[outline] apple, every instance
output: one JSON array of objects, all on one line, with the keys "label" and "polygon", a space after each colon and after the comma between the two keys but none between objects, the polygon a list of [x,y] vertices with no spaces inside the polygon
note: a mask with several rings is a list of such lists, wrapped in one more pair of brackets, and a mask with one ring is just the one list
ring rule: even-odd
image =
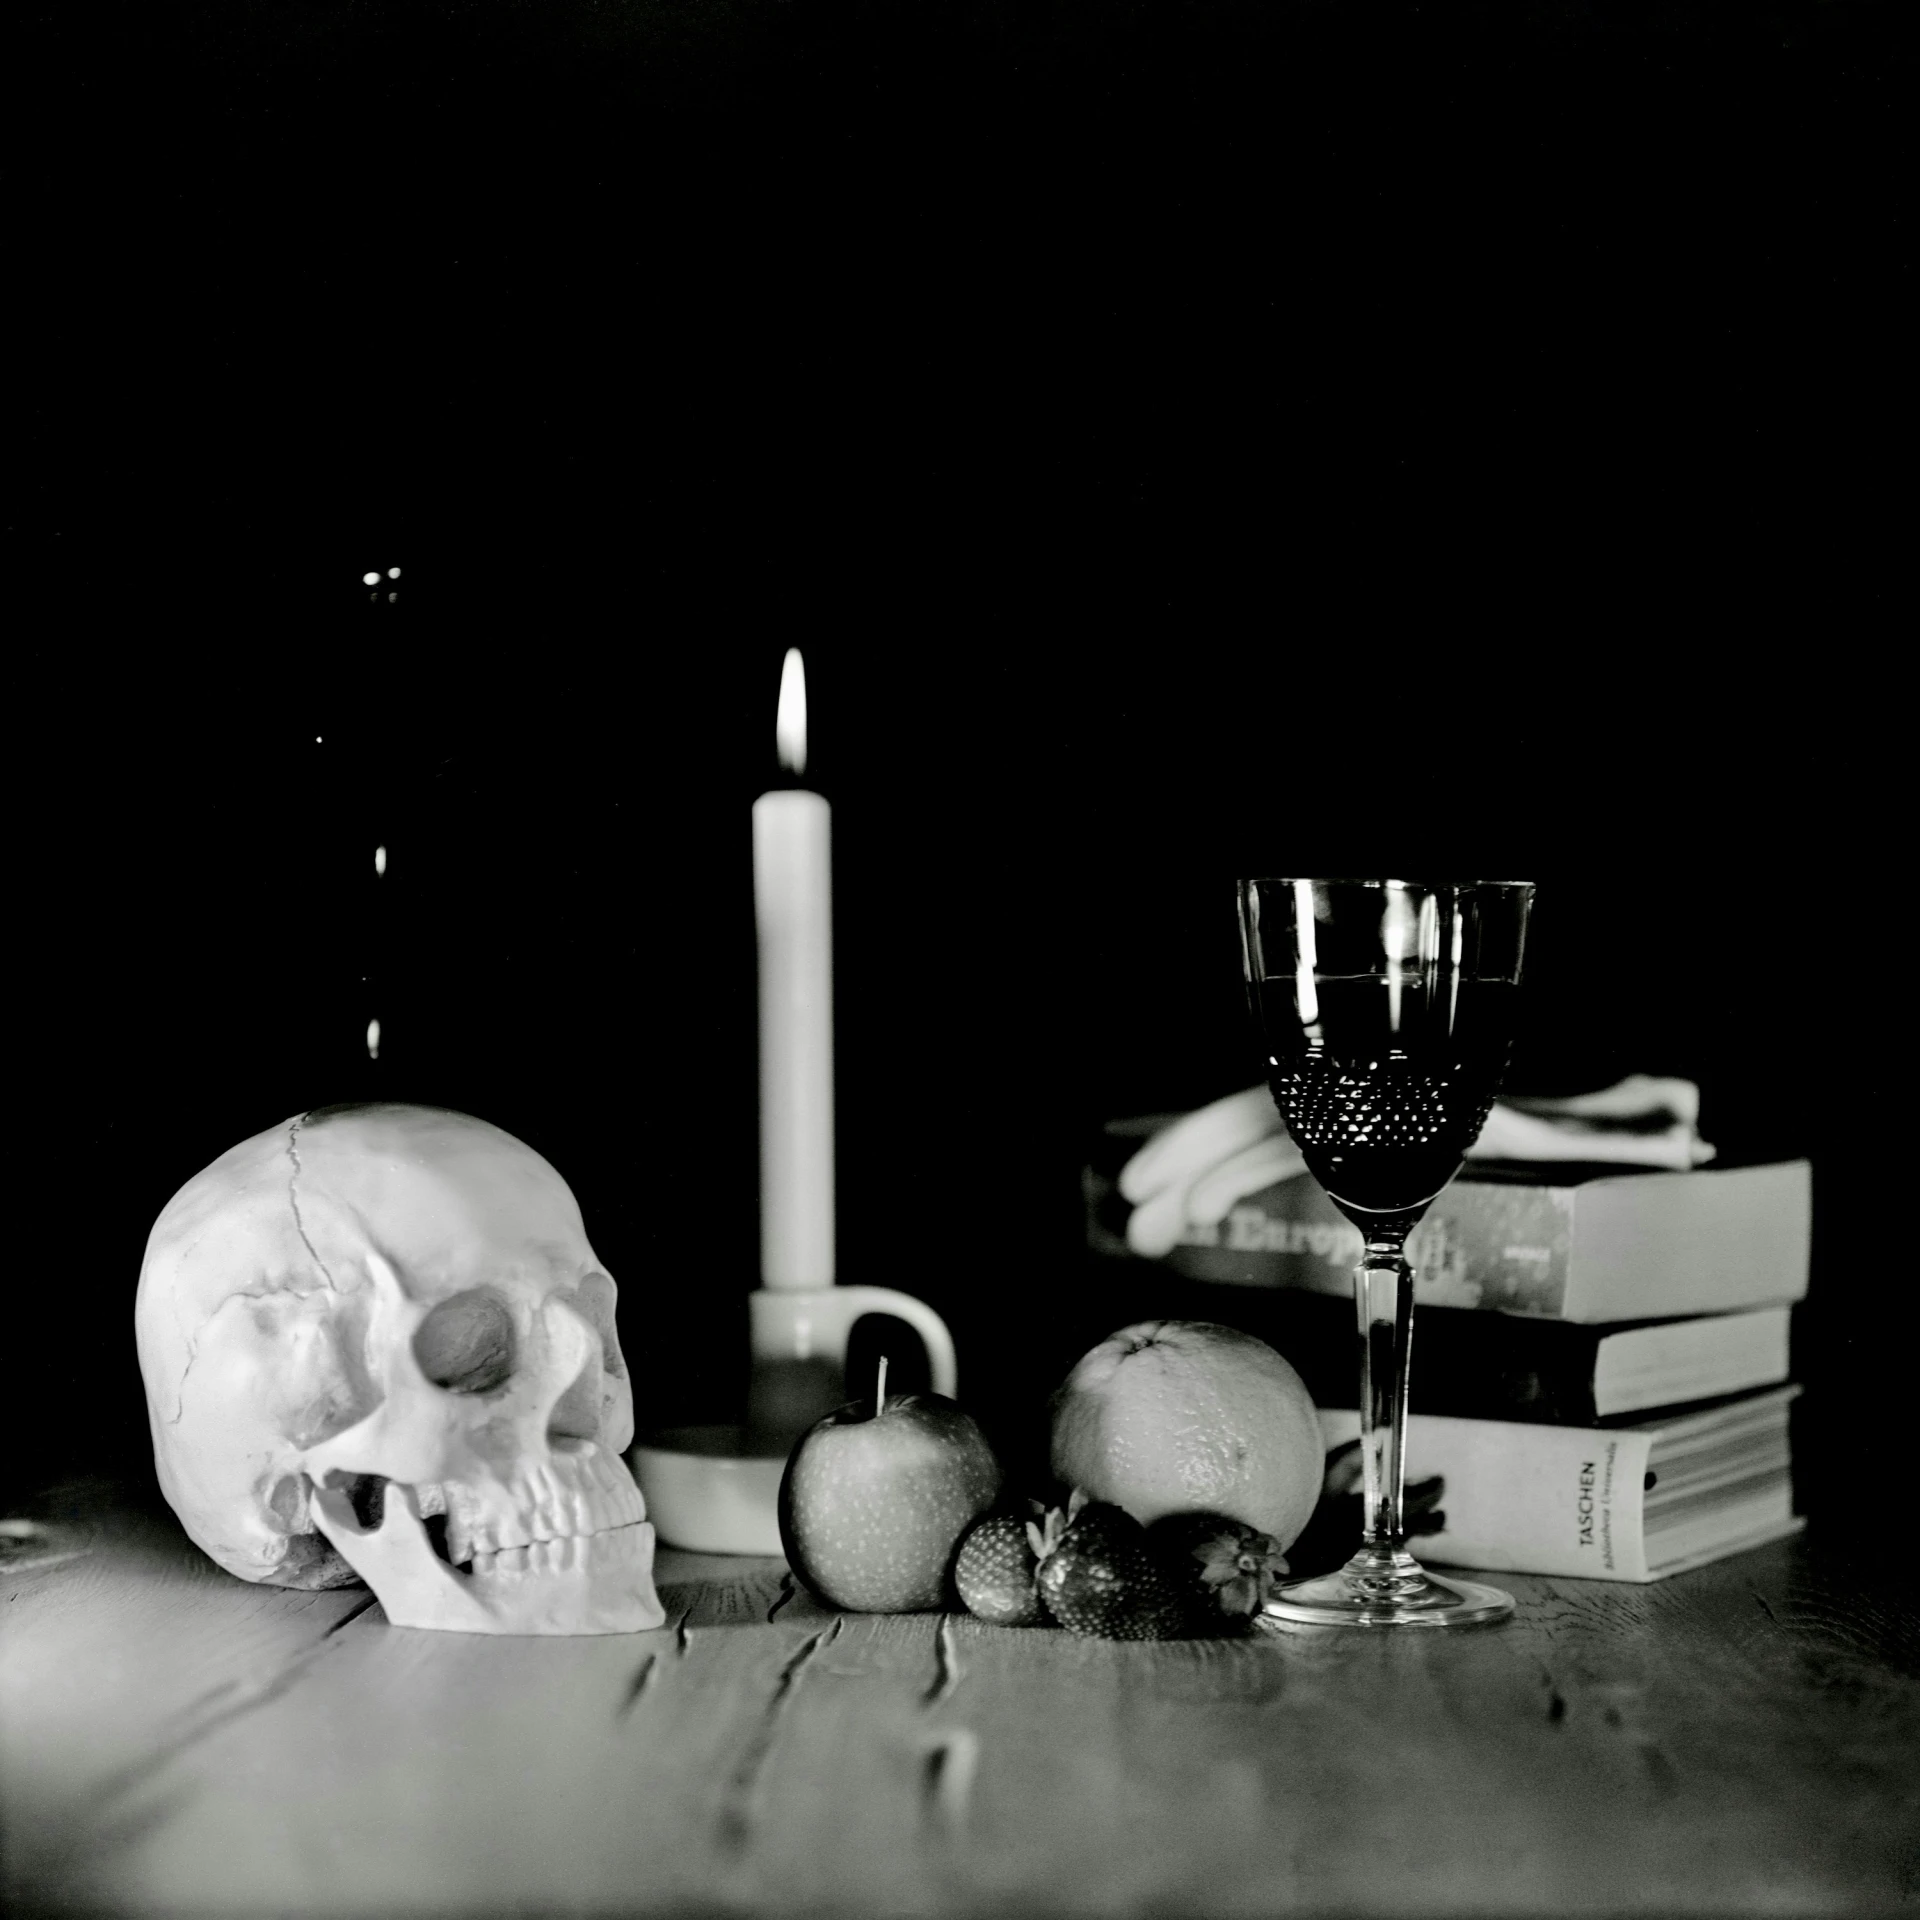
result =
[{"label": "apple", "polygon": [[938,1609],[947,1603],[952,1566],[963,1534],[994,1503],[1003,1481],[999,1463],[976,1422],[953,1401],[935,1393],[868,1398],[848,1404],[818,1420],[794,1445],[783,1476],[777,1505],[780,1532],[789,1565],[809,1590],[824,1603],[848,1612],[896,1612]]}]

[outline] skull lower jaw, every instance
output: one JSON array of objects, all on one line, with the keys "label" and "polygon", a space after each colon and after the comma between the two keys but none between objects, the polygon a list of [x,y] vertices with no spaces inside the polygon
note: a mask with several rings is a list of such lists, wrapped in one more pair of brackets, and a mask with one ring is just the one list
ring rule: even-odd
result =
[{"label": "skull lower jaw", "polygon": [[473,1555],[470,1571],[462,1573],[436,1553],[422,1520],[416,1489],[397,1482],[387,1484],[377,1525],[362,1527],[346,1492],[313,1486],[313,1520],[376,1595],[393,1625],[490,1634],[560,1635],[626,1633],[656,1628],[665,1622],[652,1580],[654,1529],[643,1521]]}]

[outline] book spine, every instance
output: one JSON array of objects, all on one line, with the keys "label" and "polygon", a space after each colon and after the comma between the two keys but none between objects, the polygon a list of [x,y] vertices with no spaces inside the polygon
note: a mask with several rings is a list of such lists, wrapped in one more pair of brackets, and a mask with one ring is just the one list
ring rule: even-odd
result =
[{"label": "book spine", "polygon": [[[1529,1185],[1456,1182],[1442,1193],[1408,1240],[1408,1257],[1414,1268],[1416,1300],[1425,1305],[1491,1309],[1528,1315],[1558,1316],[1565,1306],[1573,1240],[1571,1203],[1565,1190]],[[1362,1247],[1362,1237],[1311,1179],[1303,1176],[1264,1190],[1235,1206],[1217,1228],[1193,1228],[1166,1263],[1189,1279],[1256,1287],[1292,1287],[1333,1294],[1348,1294]]]},{"label": "book spine", "polygon": [[[1415,1318],[1412,1351],[1412,1405],[1420,1412],[1498,1421],[1586,1426],[1602,1425],[1596,1397],[1596,1353],[1602,1337],[1599,1331],[1552,1320],[1454,1310],[1425,1303]],[[1299,1287],[1246,1290],[1222,1303],[1217,1296],[1191,1304],[1171,1289],[1159,1295],[1158,1310],[1184,1317],[1225,1319],[1270,1344],[1293,1365],[1318,1405],[1338,1406],[1352,1399],[1359,1361],[1353,1300]]]},{"label": "book spine", "polygon": [[[1644,1481],[1653,1437],[1644,1431],[1546,1427],[1415,1414],[1408,1424],[1406,1473],[1409,1483],[1438,1475],[1444,1480],[1438,1503],[1445,1525],[1414,1543],[1421,1560],[1473,1569],[1643,1582],[1650,1579],[1644,1529]],[[1320,1415],[1329,1448],[1345,1445],[1358,1436],[1358,1414],[1332,1409]]]}]

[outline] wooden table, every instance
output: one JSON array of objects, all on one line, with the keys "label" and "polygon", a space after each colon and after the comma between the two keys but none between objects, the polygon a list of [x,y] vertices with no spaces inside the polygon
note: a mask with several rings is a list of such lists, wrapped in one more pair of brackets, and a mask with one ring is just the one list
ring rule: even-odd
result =
[{"label": "wooden table", "polygon": [[241,1584],[202,1559],[164,1515],[104,1500],[98,1489],[63,1496],[79,1555],[5,1578],[0,1697],[8,1893],[17,1909],[133,1913],[1281,1914],[1870,1913],[1920,1905],[1920,1646],[1914,1617],[1807,1540],[1784,1543],[1650,1588],[1518,1577],[1515,1622],[1459,1635],[1316,1633],[1227,1641],[1124,1645],[950,1617],[833,1615],[794,1591],[780,1563],[660,1555],[667,1627],[631,1637],[506,1640],[391,1629],[364,1590],[301,1594]]}]

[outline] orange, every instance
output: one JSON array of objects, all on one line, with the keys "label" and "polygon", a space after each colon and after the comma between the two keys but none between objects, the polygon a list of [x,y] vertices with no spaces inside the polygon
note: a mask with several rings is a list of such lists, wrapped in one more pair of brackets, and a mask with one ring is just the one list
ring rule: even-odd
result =
[{"label": "orange", "polygon": [[1144,1525],[1166,1514],[1195,1511],[1223,1514],[1273,1536],[1284,1552],[1314,1512],[1324,1476],[1323,1440],[1312,1401],[1296,1370],[1266,1342],[1223,1325],[1161,1319],[1123,1328],[1084,1355],[1054,1398],[1052,1468],[1061,1481],[1123,1508]]}]

